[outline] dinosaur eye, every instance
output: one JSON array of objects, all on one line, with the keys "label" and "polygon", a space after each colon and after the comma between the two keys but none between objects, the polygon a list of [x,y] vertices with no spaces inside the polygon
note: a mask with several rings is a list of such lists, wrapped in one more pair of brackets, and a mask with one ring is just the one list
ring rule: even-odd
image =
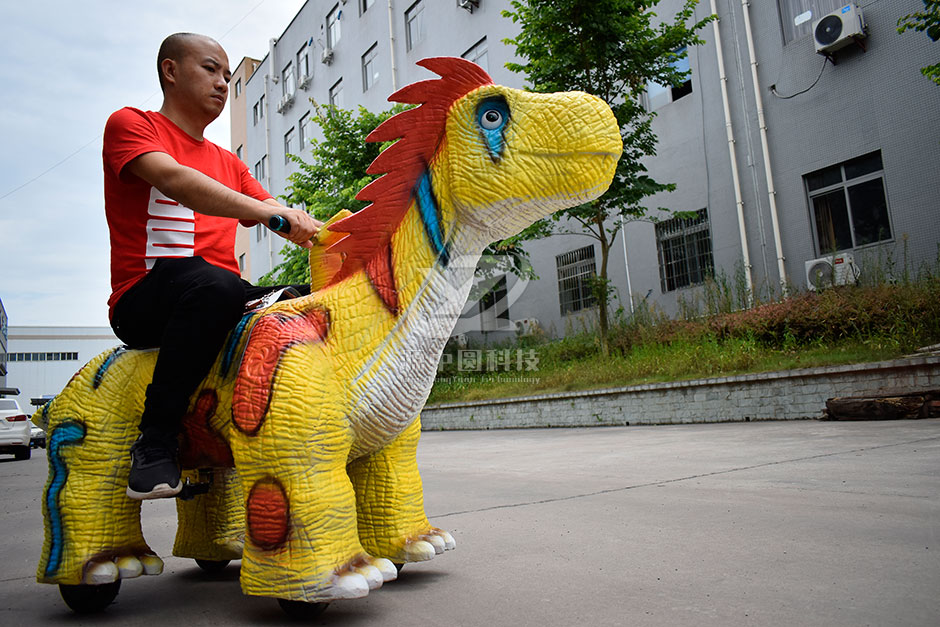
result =
[{"label": "dinosaur eye", "polygon": [[484,129],[493,130],[499,128],[503,121],[503,117],[501,113],[493,108],[484,113],[481,119],[481,125]]}]

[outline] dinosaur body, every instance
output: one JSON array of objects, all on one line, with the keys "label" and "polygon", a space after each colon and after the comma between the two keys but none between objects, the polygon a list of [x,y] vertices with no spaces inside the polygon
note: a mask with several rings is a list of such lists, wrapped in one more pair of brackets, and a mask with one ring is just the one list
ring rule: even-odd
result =
[{"label": "dinosaur body", "polygon": [[[539,95],[493,85],[481,68],[461,59],[429,59],[420,63],[443,77],[408,86],[389,99],[421,105],[387,121],[369,137],[375,142],[403,138],[380,155],[369,171],[384,174],[359,194],[374,203],[357,214],[336,216],[311,253],[313,293],[245,315],[193,400],[180,443],[183,469],[214,468],[210,493],[178,504],[179,526],[173,554],[205,560],[242,559],[241,580],[244,593],[310,602],[357,597],[395,577],[393,562],[425,561],[455,545],[449,533],[432,527],[426,517],[416,459],[421,410],[430,391],[441,352],[469,293],[475,265],[484,247],[557,210],[595,198],[609,186],[621,148],[619,129],[608,107],[599,99],[580,93]],[[37,579],[48,583],[100,585],[141,574],[159,574],[163,564],[144,542],[139,523],[140,504],[123,495],[130,466],[127,453],[134,439],[156,352],[114,349],[86,365],[48,409],[50,477],[44,495],[46,538]]]}]

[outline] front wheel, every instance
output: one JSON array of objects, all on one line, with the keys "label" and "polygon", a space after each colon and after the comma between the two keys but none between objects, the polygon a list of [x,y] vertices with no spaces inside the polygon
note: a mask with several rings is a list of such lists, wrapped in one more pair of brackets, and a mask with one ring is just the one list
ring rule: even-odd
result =
[{"label": "front wheel", "polygon": [[115,600],[120,588],[121,580],[101,585],[89,585],[85,584],[73,585],[59,584],[60,593],[67,606],[75,612],[81,614],[87,614],[101,612]]},{"label": "front wheel", "polygon": [[27,460],[31,458],[31,448],[28,444],[27,446],[18,447],[14,454],[16,460]]},{"label": "front wheel", "polygon": [[230,562],[230,560],[211,560],[195,559],[196,564],[204,571],[208,573],[217,573],[223,570]]},{"label": "front wheel", "polygon": [[326,602],[319,602],[309,603],[304,601],[300,601],[284,599],[277,599],[282,610],[291,618],[297,620],[309,620],[315,618],[323,613],[330,604]]}]

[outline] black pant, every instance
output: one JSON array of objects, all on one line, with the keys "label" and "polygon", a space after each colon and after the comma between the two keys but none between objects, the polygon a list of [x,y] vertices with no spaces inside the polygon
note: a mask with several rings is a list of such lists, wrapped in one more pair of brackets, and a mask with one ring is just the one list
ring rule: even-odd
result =
[{"label": "black pant", "polygon": [[[200,257],[158,259],[150,272],[120,298],[114,308],[111,325],[118,338],[134,349],[160,348],[152,381],[146,391],[145,404],[140,426],[141,433],[167,438],[177,436],[192,394],[210,370],[229,333],[243,315],[246,303],[278,288],[253,286],[230,271],[213,266]],[[302,293],[309,293],[309,286],[294,286]]]}]

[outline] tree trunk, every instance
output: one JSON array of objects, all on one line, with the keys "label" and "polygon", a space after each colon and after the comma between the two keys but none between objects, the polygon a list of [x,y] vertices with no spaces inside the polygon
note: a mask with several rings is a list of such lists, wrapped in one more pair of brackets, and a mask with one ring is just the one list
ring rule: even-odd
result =
[{"label": "tree trunk", "polygon": [[607,239],[607,234],[604,228],[603,221],[599,225],[599,239],[601,246],[600,284],[597,293],[599,312],[599,334],[601,353],[605,358],[610,356],[609,337],[609,321],[608,317],[609,309],[609,298],[610,294],[609,290],[608,271],[609,243]]}]

